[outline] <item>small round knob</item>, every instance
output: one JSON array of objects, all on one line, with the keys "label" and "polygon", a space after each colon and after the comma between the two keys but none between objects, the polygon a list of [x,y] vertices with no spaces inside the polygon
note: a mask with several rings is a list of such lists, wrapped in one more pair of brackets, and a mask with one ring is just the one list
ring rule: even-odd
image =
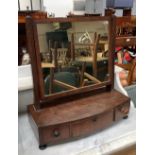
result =
[{"label": "small round knob", "polygon": [[130,42],[130,41],[129,37],[127,40],[126,38],[126,42]]},{"label": "small round knob", "polygon": [[59,137],[60,136],[60,132],[58,130],[54,130],[53,133],[54,138],[55,137]]},{"label": "small round knob", "polygon": [[97,120],[97,117],[95,117],[91,120],[94,122],[98,121]]}]

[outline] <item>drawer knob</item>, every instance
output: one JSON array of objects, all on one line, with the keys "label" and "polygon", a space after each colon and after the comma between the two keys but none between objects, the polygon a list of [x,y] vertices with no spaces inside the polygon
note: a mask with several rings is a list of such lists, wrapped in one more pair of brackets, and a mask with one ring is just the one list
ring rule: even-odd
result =
[{"label": "drawer knob", "polygon": [[58,130],[54,130],[53,133],[54,138],[55,137],[59,137],[60,136],[60,132]]},{"label": "drawer knob", "polygon": [[97,117],[95,117],[91,120],[94,122],[98,121],[97,120]]},{"label": "drawer knob", "polygon": [[126,38],[126,42],[130,42],[130,41],[129,37],[127,40]]}]

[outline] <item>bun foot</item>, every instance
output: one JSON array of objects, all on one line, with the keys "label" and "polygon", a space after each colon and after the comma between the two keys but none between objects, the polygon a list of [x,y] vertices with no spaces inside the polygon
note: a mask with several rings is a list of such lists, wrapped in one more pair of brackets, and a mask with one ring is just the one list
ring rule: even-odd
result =
[{"label": "bun foot", "polygon": [[128,117],[129,116],[124,116],[123,119],[127,119]]},{"label": "bun foot", "polygon": [[46,149],[47,145],[45,144],[43,145],[39,145],[39,149],[42,150]]}]

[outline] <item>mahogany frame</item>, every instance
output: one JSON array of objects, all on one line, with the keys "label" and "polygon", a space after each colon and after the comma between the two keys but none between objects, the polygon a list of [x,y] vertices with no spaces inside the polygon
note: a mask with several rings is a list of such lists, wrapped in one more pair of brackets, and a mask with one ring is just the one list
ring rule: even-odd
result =
[{"label": "mahogany frame", "polygon": [[[111,90],[113,89],[114,81],[114,63],[113,54],[115,43],[115,27],[116,17],[114,16],[94,16],[90,17],[78,17],[58,18],[38,19],[32,19],[32,17],[27,17],[26,20],[26,30],[27,34],[28,50],[29,53],[31,58],[32,71],[34,88],[34,104],[36,109],[41,109],[43,104],[55,102],[57,100],[61,101],[60,100],[65,97],[71,97],[74,95],[85,93],[88,93],[93,91],[100,90],[107,88],[107,90]],[[97,21],[105,21],[105,20],[109,22],[109,46],[108,67],[108,71],[110,75],[109,80],[100,84],[95,84],[90,86],[86,86],[82,88],[78,88],[75,90],[70,90],[63,92],[57,93],[50,96],[45,96],[44,93],[43,84],[43,80],[41,70],[41,64],[39,48],[39,43],[37,33],[37,24],[41,23],[62,22],[68,22]]]}]

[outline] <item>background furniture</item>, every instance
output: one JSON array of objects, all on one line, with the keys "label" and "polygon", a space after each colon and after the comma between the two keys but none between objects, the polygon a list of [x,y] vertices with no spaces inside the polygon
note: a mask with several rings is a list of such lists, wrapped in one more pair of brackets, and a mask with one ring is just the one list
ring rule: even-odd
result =
[{"label": "background furniture", "polygon": [[[120,17],[116,18],[116,37],[115,44],[116,48],[118,46],[126,47],[127,46],[136,46],[136,17],[134,16],[128,16],[124,17]],[[136,58],[133,58],[132,62],[127,64],[115,64],[118,66],[124,68],[124,69],[129,71],[128,78],[128,85],[131,85],[132,83],[132,79],[135,67],[136,67]]]},{"label": "background furniture", "polygon": [[[118,68],[115,75],[117,80],[115,83],[116,85],[119,84],[119,86],[124,93],[130,97],[133,102],[136,108],[136,82],[134,78],[133,80],[134,73],[135,75],[136,63],[136,57],[130,62],[132,63],[124,64],[116,64],[115,66]],[[134,16],[125,16],[121,17],[118,17],[116,20],[116,26],[117,24],[116,33],[116,40],[115,45],[118,46],[136,46],[136,17]],[[128,72],[127,80],[128,86],[127,86],[123,88],[120,82],[120,78],[119,73],[123,71],[123,70],[127,70]],[[129,32],[131,33],[126,33]],[[121,28],[121,32],[120,30]]]},{"label": "background furniture", "polygon": [[[71,47],[71,51],[73,51],[73,58],[71,58],[75,61],[82,62],[86,62],[86,67],[87,69],[87,64],[91,66],[93,72],[93,76],[96,77],[97,77],[97,71],[98,73],[97,68],[98,61],[97,48],[99,44],[100,36],[100,34],[99,36],[96,32],[94,35],[93,41],[94,39],[93,43],[75,43],[74,40],[75,40],[74,38],[74,34],[72,34]],[[89,55],[87,56],[81,57],[83,56],[79,57],[78,58],[77,56],[75,60],[75,49],[76,46],[87,47],[89,47],[90,51],[89,49]],[[102,61],[102,56],[101,59]]]},{"label": "background furniture", "polygon": [[26,16],[32,16],[33,18],[40,19],[40,18],[42,19],[47,18],[47,13],[42,11],[18,11],[18,66],[20,66],[22,61],[23,52],[22,51],[24,48],[27,52],[27,46],[26,31],[26,24],[25,26],[26,20],[25,22]]}]

